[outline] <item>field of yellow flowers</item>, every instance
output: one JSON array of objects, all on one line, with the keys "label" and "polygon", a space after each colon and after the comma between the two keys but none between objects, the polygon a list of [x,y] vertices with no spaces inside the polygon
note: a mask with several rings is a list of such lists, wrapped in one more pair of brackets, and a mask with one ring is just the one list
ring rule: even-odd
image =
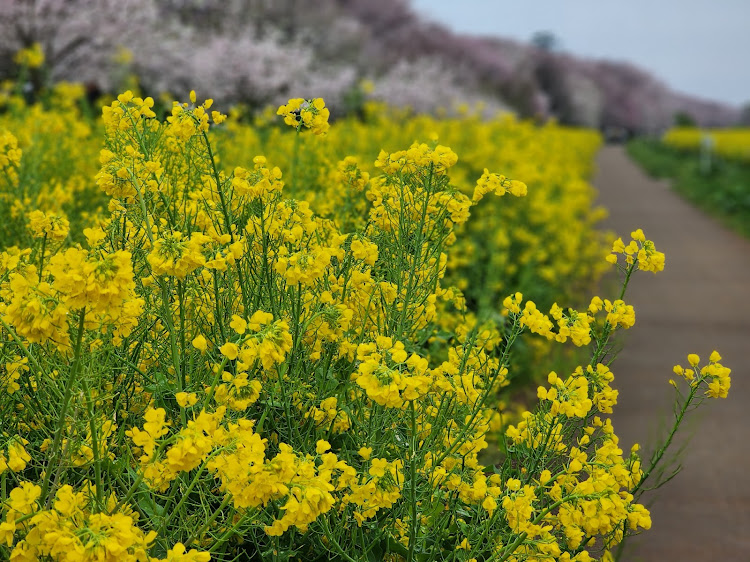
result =
[{"label": "field of yellow flowers", "polygon": [[690,127],[677,127],[667,131],[663,137],[663,142],[667,145],[682,150],[697,151],[704,147],[722,157],[744,161],[750,161],[750,129],[743,128],[706,130]]},{"label": "field of yellow flowers", "polygon": [[[666,258],[640,230],[606,248],[594,227],[602,212],[592,208],[593,191],[586,181],[599,140],[594,133],[499,119],[486,123],[470,116],[453,119],[408,116],[374,105],[361,120],[344,119],[330,125],[324,100],[293,99],[276,111],[285,126],[228,118],[194,95],[159,119],[152,100],[126,92],[104,108],[101,124],[83,119],[75,106],[76,88],[62,85],[45,107],[9,99],[0,118],[0,558],[16,561],[399,560],[594,560],[651,523],[648,510],[637,500],[662,454],[641,460],[637,447],[624,454],[608,417],[618,397],[612,386],[612,336],[635,323],[634,309],[622,300],[636,270],[660,272]],[[498,395],[522,371],[542,364],[514,359],[523,346],[543,349],[568,342],[591,352],[580,366],[548,375],[535,405],[510,423]],[[730,375],[715,352],[703,366],[695,354],[674,371],[684,379],[675,407],[683,414],[705,397],[726,397]],[[606,265],[621,272],[622,289],[609,298],[582,296]],[[485,467],[479,457],[494,436],[502,458]]]}]

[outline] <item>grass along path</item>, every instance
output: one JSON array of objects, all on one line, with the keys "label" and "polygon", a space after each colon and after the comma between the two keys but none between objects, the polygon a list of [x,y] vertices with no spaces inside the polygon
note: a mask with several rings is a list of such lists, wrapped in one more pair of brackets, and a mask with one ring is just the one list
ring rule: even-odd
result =
[{"label": "grass along path", "polygon": [[604,147],[598,157],[599,170],[594,182],[600,192],[599,202],[612,210],[606,225],[624,238],[639,226],[666,256],[665,272],[655,276],[643,274],[632,283],[625,301],[636,308],[636,325],[626,333],[627,346],[613,366],[620,395],[613,422],[625,452],[637,441],[650,453],[651,446],[670,420],[673,389],[668,383],[674,364],[686,364],[687,353],[698,353],[703,360],[716,348],[723,356],[723,363],[732,369],[732,386],[728,400],[707,403],[688,426],[697,428],[680,458],[685,469],[664,487],[643,497],[652,510],[653,529],[631,541],[622,560],[652,562],[721,560],[725,562],[747,562],[750,558],[750,479],[745,475],[750,462],[750,356],[747,349],[750,342],[750,242],[720,225],[672,192],[667,182],[650,179],[627,156],[622,147]]},{"label": "grass along path", "polygon": [[654,140],[638,139],[628,144],[628,154],[643,167],[649,175],[658,178],[670,178],[676,191],[737,232],[750,238],[750,163],[730,160],[715,156],[706,165],[701,163],[701,158],[699,154],[679,150]]}]

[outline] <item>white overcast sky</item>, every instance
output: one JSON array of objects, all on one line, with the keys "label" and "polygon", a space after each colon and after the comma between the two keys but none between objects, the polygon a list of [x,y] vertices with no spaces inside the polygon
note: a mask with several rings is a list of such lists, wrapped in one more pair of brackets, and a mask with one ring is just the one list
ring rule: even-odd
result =
[{"label": "white overcast sky", "polygon": [[410,0],[414,10],[428,20],[439,22],[458,32],[480,35],[491,35],[528,41],[536,31],[548,31],[555,34],[563,51],[594,58],[606,58],[634,63],[655,75],[676,90],[701,97],[738,105],[750,102],[750,0],[443,0]]}]

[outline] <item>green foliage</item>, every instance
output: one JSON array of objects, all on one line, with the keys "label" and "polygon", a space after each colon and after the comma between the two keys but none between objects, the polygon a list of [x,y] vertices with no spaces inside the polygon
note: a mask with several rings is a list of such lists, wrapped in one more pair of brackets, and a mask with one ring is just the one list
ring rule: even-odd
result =
[{"label": "green foliage", "polygon": [[674,125],[677,127],[695,127],[696,125],[695,119],[688,113],[683,111],[675,112],[674,119]]},{"label": "green foliage", "polygon": [[679,193],[695,204],[721,221],[729,227],[746,237],[750,237],[750,165],[740,162],[716,158],[709,174],[701,174],[699,156],[695,153],[678,150],[664,145],[657,141],[637,138],[628,145],[628,152],[644,169],[648,174],[654,177],[671,179],[673,188]]}]

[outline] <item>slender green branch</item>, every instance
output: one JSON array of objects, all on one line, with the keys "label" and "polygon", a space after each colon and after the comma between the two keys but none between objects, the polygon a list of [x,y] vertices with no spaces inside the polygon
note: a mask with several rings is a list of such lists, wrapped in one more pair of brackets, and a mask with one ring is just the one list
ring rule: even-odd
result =
[{"label": "slender green branch", "polygon": [[51,494],[48,496],[50,481],[53,469],[60,460],[58,456],[63,434],[65,429],[67,412],[72,395],[72,390],[80,367],[81,357],[81,352],[86,312],[84,307],[79,313],[79,320],[73,362],[67,379],[65,384],[62,402],[60,409],[53,442],[50,452],[49,461],[46,466],[42,489],[40,496],[46,503],[49,507],[51,500]]}]

